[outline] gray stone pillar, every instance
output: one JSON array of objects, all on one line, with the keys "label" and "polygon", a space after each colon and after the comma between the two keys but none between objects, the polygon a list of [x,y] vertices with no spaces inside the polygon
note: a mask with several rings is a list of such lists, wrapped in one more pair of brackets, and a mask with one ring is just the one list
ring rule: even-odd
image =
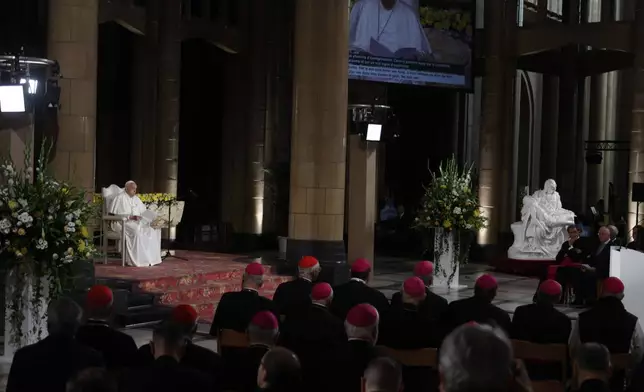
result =
[{"label": "gray stone pillar", "polygon": [[54,160],[51,165],[57,179],[69,181],[80,188],[94,191],[95,183],[95,147],[96,125],[98,21],[99,0],[70,1],[66,0],[49,0],[48,32],[48,57],[58,61],[64,78],[60,80],[61,93],[60,98],[61,108],[58,115],[59,131]]},{"label": "gray stone pillar", "polygon": [[345,259],[343,238],[344,228],[346,137],[348,77],[348,54],[347,45],[349,24],[348,7],[346,0],[297,0],[295,20],[293,120],[291,142],[291,169],[288,258],[294,260],[305,254],[310,254],[324,260],[332,261]]},{"label": "gray stone pillar", "polygon": [[636,215],[637,203],[630,202],[632,193],[632,184],[635,182],[644,182],[644,0],[637,0],[636,5],[634,25],[634,48],[635,58],[634,83],[632,115],[630,156],[629,179],[629,215],[628,220],[629,228],[641,221],[642,217],[642,211],[640,211],[639,220]]},{"label": "gray stone pillar", "polygon": [[158,86],[158,99],[156,107],[158,132],[157,132],[155,164],[155,191],[176,194],[177,190],[177,175],[179,132],[180,91],[181,63],[181,0],[158,0],[160,4],[159,29]]},{"label": "gray stone pillar", "polygon": [[517,6],[515,1],[496,1],[485,3],[485,21],[484,25],[486,50],[486,74],[483,79],[483,119],[480,136],[479,193],[483,213],[488,219],[488,227],[479,233],[479,243],[483,245],[499,245],[499,234],[510,230],[509,226],[514,215],[510,210],[511,201],[510,186],[510,179],[512,175],[512,115],[514,108],[513,91],[516,72],[516,45],[515,38]]}]

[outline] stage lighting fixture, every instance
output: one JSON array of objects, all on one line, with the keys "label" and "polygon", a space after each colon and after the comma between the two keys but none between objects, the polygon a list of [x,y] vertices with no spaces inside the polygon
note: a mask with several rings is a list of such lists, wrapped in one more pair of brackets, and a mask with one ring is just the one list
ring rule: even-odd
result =
[{"label": "stage lighting fixture", "polygon": [[23,85],[4,85],[0,87],[0,112],[5,113],[23,113],[26,111],[25,96],[25,89]]},{"label": "stage lighting fixture", "polygon": [[381,140],[382,128],[382,124],[374,124],[372,123],[367,125],[366,141],[369,141],[378,142]]},{"label": "stage lighting fixture", "polygon": [[22,78],[24,79],[20,79],[20,84],[24,85],[28,83],[28,93],[31,95],[35,95],[37,92],[38,84],[38,80],[34,79],[26,79]]}]

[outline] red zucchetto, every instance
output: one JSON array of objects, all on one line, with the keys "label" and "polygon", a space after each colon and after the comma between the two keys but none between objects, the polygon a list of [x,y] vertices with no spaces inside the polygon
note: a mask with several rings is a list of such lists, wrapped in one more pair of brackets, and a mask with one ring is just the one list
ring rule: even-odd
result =
[{"label": "red zucchetto", "polygon": [[260,311],[254,315],[251,321],[251,324],[263,330],[273,330],[278,328],[278,323],[277,319],[273,313],[269,311]]},{"label": "red zucchetto", "polygon": [[254,262],[249,264],[248,264],[245,269],[245,273],[248,275],[256,276],[260,276],[264,274],[264,270],[263,265],[259,263]]},{"label": "red zucchetto", "polygon": [[414,275],[417,276],[431,276],[433,273],[434,268],[433,264],[429,261],[421,261],[417,263],[416,263],[414,267]]},{"label": "red zucchetto", "polygon": [[327,299],[333,295],[333,291],[331,285],[325,282],[321,282],[314,285],[311,292],[311,296],[312,300],[319,301]]},{"label": "red zucchetto", "polygon": [[562,286],[555,280],[550,279],[543,281],[539,286],[539,292],[551,296],[557,296],[561,295],[562,291]]},{"label": "red zucchetto", "polygon": [[349,311],[346,318],[346,322],[354,327],[363,328],[375,326],[379,320],[379,315],[377,310],[373,306],[369,304],[364,303],[355,306]]},{"label": "red zucchetto", "polygon": [[615,277],[610,277],[605,279],[603,283],[603,294],[616,295],[623,294],[625,289],[623,282],[619,278]]},{"label": "red zucchetto", "polygon": [[364,259],[365,258],[361,258],[356,260],[355,260],[353,264],[351,266],[351,272],[358,273],[363,273],[367,272],[371,270],[371,266],[368,260]]},{"label": "red zucchetto", "polygon": [[424,282],[420,278],[416,277],[412,277],[405,280],[403,284],[403,291],[412,298],[422,298],[426,294]]},{"label": "red zucchetto", "polygon": [[89,291],[87,295],[86,304],[88,309],[101,309],[109,307],[113,304],[113,295],[112,291],[109,287],[102,285],[94,285]]},{"label": "red zucchetto", "polygon": [[488,274],[482,274],[476,281],[475,286],[481,289],[485,290],[489,290],[497,288],[498,286],[497,280],[492,276]]},{"label": "red zucchetto", "polygon": [[198,314],[196,310],[192,305],[182,304],[177,306],[172,310],[171,319],[175,322],[184,325],[193,325],[197,322]]},{"label": "red zucchetto", "polygon": [[319,261],[314,257],[310,256],[303,256],[298,263],[298,267],[303,269],[307,269],[312,268],[318,265]]}]

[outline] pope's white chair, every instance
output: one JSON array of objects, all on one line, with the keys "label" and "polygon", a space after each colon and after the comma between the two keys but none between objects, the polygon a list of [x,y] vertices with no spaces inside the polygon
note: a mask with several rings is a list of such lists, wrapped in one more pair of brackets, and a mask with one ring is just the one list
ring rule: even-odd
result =
[{"label": "pope's white chair", "polygon": [[[116,241],[117,247],[121,255],[122,262],[122,266],[125,267],[126,257],[126,251],[125,224],[128,218],[108,214],[116,196],[125,190],[114,184],[106,188],[102,188],[102,194],[103,200],[101,226],[101,234],[104,259],[104,264],[107,264],[108,244],[110,239]],[[113,230],[111,226],[112,222],[121,222],[122,229],[120,233]]]}]

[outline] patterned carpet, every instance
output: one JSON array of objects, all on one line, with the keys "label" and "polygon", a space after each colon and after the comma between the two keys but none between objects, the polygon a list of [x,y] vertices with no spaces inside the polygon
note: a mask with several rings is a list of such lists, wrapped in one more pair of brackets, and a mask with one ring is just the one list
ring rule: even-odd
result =
[{"label": "patterned carpet", "polygon": [[[245,266],[253,260],[245,256],[191,251],[177,251],[177,256],[188,259],[184,261],[176,258],[169,258],[159,265],[145,268],[128,267],[122,268],[119,260],[110,260],[107,265],[96,264],[96,278],[131,283],[131,291],[155,294],[160,305],[173,306],[180,304],[190,304],[196,307],[199,313],[201,322],[211,322],[217,305],[222,295],[227,292],[240,290],[241,286],[241,279]],[[279,284],[291,279],[290,277],[275,275],[271,266],[265,265],[265,282],[260,294],[270,298]]]}]

